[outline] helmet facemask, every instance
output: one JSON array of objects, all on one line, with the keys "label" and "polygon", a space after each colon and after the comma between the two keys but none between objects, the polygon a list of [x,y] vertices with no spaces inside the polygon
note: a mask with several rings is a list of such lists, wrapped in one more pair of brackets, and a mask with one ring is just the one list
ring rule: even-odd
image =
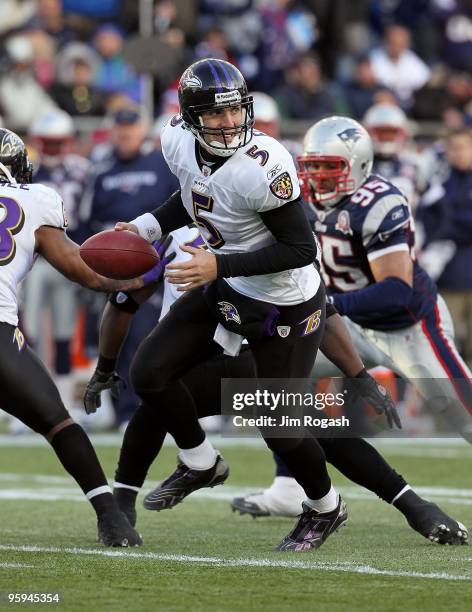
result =
[{"label": "helmet facemask", "polygon": [[[197,139],[204,148],[213,155],[224,157],[228,157],[232,155],[240,148],[248,144],[252,140],[254,119],[253,104],[252,97],[248,96],[232,104],[227,104],[219,106],[216,104],[210,104],[190,106],[182,116],[187,127]],[[212,128],[204,125],[202,114],[217,109],[233,108],[237,107],[241,109],[242,121],[239,125],[232,127]]]},{"label": "helmet facemask", "polygon": [[303,199],[313,206],[320,205],[324,207],[334,207],[346,195],[352,193],[355,189],[355,182],[350,176],[350,166],[348,160],[342,157],[336,156],[327,156],[308,154],[297,156],[298,170],[297,174],[300,180],[302,195]]}]

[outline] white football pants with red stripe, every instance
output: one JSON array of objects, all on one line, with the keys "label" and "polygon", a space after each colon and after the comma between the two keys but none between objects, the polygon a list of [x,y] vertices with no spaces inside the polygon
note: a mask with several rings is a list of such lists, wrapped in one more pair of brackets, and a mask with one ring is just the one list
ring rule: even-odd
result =
[{"label": "white football pants with red stripe", "polygon": [[[344,319],[356,348],[366,367],[384,366],[392,370],[402,377],[411,381],[418,390],[425,401],[427,408],[441,414],[454,429],[472,444],[472,373],[460,356],[455,346],[452,319],[444,301],[439,295],[434,311],[424,319],[410,327],[399,330],[387,331],[370,330],[361,327],[346,317]],[[313,373],[318,377],[340,376],[340,372],[319,350]]]}]

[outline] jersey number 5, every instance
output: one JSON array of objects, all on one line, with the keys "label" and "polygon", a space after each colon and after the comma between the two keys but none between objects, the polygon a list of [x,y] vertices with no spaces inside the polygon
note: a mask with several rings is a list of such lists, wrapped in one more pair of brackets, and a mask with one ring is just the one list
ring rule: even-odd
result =
[{"label": "jersey number 5", "polygon": [[6,197],[0,197],[0,265],[6,265],[12,261],[16,253],[16,244],[13,236],[22,230],[24,223],[24,213],[17,201],[12,198]]},{"label": "jersey number 5", "polygon": [[192,190],[192,199],[195,221],[200,230],[207,230],[204,234],[207,241],[210,246],[215,249],[221,248],[226,243],[219,231],[207,218],[202,216],[202,212],[211,213],[213,208],[214,202],[213,198]]}]

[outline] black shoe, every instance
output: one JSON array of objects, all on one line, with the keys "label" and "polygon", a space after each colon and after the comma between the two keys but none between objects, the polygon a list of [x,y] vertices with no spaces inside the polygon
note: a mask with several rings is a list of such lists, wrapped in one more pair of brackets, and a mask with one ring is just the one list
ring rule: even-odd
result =
[{"label": "black shoe", "polygon": [[130,524],[133,528],[136,526],[137,518],[137,514],[135,505],[136,499],[136,494],[132,495],[126,495],[128,492],[128,490],[119,488],[113,490],[113,496],[119,509],[125,514]]},{"label": "black shoe", "polygon": [[211,488],[222,483],[228,478],[229,472],[229,467],[220,454],[218,455],[214,466],[206,470],[196,470],[190,468],[179,459],[176,470],[164,481],[158,486],[147,494],[142,502],[145,509],[158,511],[173,507],[180,502],[191,493],[201,488],[207,487]]},{"label": "black shoe", "polygon": [[124,513],[118,510],[111,510],[99,516],[97,524],[98,534],[98,541],[109,547],[128,547],[141,545],[143,542],[141,537],[130,524]]},{"label": "black shoe", "polygon": [[282,541],[275,550],[282,551],[304,552],[312,548],[319,548],[329,536],[333,532],[338,530],[347,520],[348,515],[346,505],[340,496],[337,507],[333,511],[329,512],[320,513],[310,507],[305,503],[302,504],[303,511],[293,529]]},{"label": "black shoe", "polygon": [[240,515],[247,514],[251,515],[253,518],[262,517],[266,517],[271,515],[269,511],[264,510],[260,505],[252,501],[251,502],[251,497],[257,497],[262,496],[263,493],[258,493],[253,496],[241,497],[237,497],[233,498],[230,504],[231,508],[233,512],[239,512]]},{"label": "black shoe", "polygon": [[459,545],[468,545],[468,530],[463,524],[451,518],[445,513],[434,503],[425,501],[423,504],[415,506],[406,516],[407,521],[410,526],[424,537],[432,541],[440,544]]}]

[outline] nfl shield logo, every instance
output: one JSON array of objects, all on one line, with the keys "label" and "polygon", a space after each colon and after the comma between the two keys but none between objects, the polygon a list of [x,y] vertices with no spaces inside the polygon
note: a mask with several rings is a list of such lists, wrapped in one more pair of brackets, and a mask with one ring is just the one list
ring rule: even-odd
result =
[{"label": "nfl shield logo", "polygon": [[277,331],[280,337],[285,338],[290,334],[291,328],[290,326],[277,326]]}]

